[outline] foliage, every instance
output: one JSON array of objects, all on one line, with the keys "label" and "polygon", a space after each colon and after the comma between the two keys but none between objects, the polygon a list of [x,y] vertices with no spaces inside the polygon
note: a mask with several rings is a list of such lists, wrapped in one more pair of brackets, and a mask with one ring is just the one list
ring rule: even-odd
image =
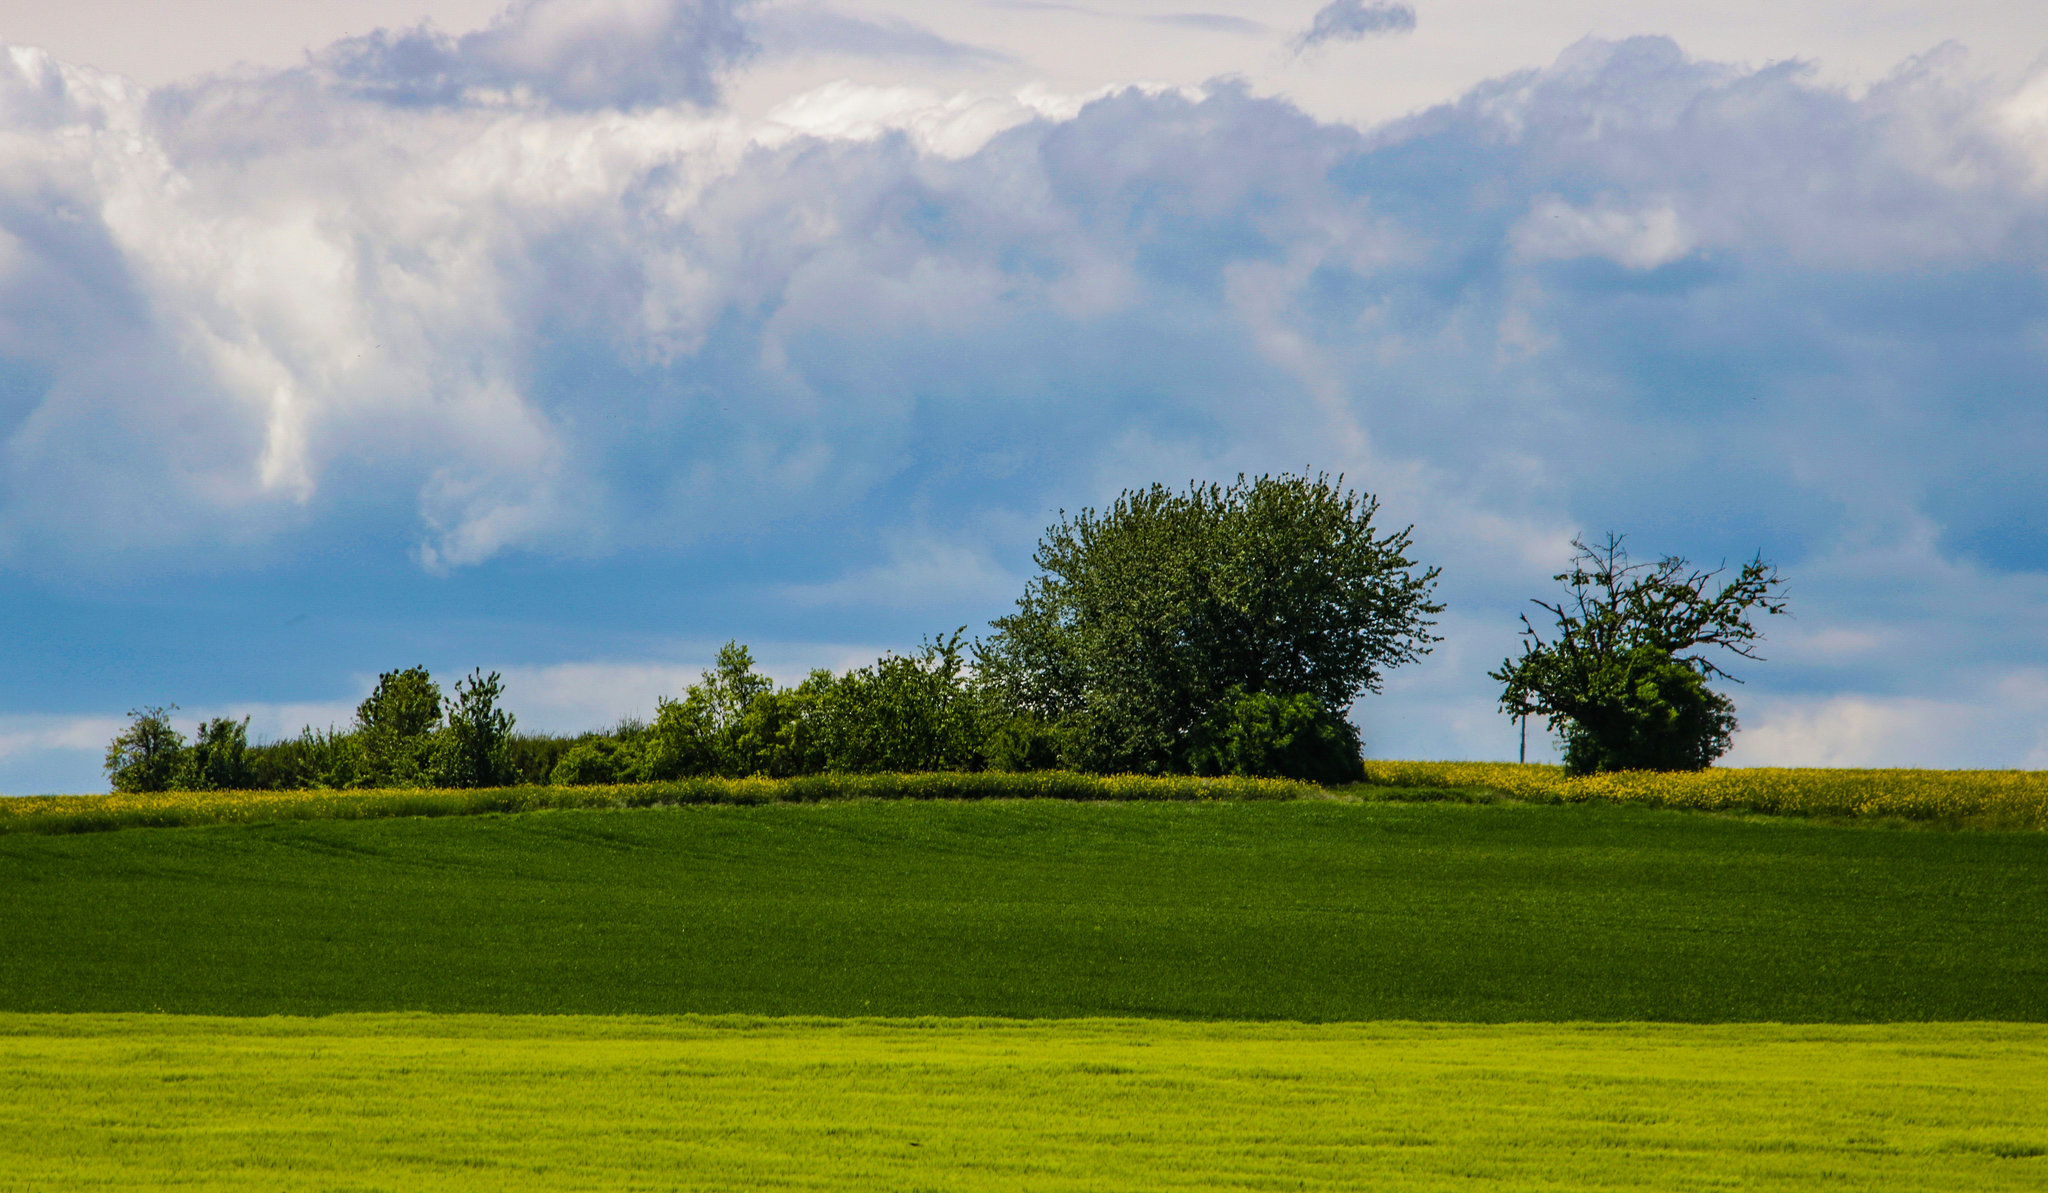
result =
[{"label": "foliage", "polygon": [[1359,782],[1362,774],[1361,744],[1355,726],[1326,709],[1316,697],[1305,692],[1290,696],[1232,690],[1203,729],[1192,757],[1196,774],[1269,775],[1333,785]]},{"label": "foliage", "polygon": [[177,706],[147,706],[129,711],[131,724],[111,741],[105,756],[104,765],[114,792],[164,792],[171,788],[184,761],[185,739],[171,724],[169,715]]},{"label": "foliage", "polygon": [[[1427,651],[1435,574],[1407,559],[1408,533],[1374,534],[1375,502],[1327,478],[1284,477],[1127,494],[1104,516],[1088,511],[1050,531],[1039,556],[1047,570],[969,667],[962,628],[841,674],[820,670],[790,689],[757,672],[749,649],[734,640],[680,697],[659,699],[653,721],[570,738],[514,734],[500,676],[475,670],[447,699],[424,666],[384,672],[347,729],[306,727],[294,740],[247,745],[246,723],[208,722],[199,747],[162,778],[142,762],[121,761],[127,781],[202,788],[307,789],[465,788],[517,784],[581,786],[703,778],[788,778],[829,773],[1036,771],[1061,768],[1114,772],[1354,777],[1358,735],[1338,713],[1358,691],[1378,687],[1380,671]],[[132,741],[109,756],[129,759]]]},{"label": "foliage", "polygon": [[507,760],[511,771],[510,785],[546,785],[563,758],[577,747],[593,740],[602,739],[611,740],[603,733],[587,733],[569,736],[527,733],[513,733],[506,743]]},{"label": "foliage", "polygon": [[254,785],[254,773],[247,757],[247,717],[238,722],[224,717],[202,722],[189,748],[181,759],[174,786],[186,790],[242,790]]},{"label": "foliage", "polygon": [[478,670],[457,684],[455,698],[447,708],[446,726],[440,730],[433,752],[435,785],[450,788],[498,787],[511,779],[511,769],[508,746],[515,718],[497,706],[504,689],[497,671],[485,676]]},{"label": "foliage", "polygon": [[1760,557],[1745,564],[1731,581],[1715,589],[1720,570],[1698,571],[1682,558],[1668,555],[1655,564],[1632,564],[1619,537],[1611,535],[1597,548],[1575,538],[1571,570],[1554,577],[1570,594],[1558,602],[1533,601],[1556,621],[1555,638],[1547,642],[1524,614],[1522,654],[1489,674],[1504,685],[1500,706],[1512,716],[1542,715],[1565,740],[1565,766],[1574,775],[1614,770],[1698,770],[1728,750],[1736,724],[1732,701],[1705,686],[1711,676],[1733,679],[1705,650],[1718,649],[1751,660],[1761,636],[1751,619],[1755,613],[1783,614],[1786,602],[1773,594],[1783,581]]},{"label": "foliage", "polygon": [[1062,758],[1071,752],[1060,727],[1036,715],[1005,709],[997,695],[983,688],[976,693],[981,705],[978,715],[982,734],[982,748],[989,769],[1004,772],[1042,771],[1060,769]]},{"label": "foliage", "polygon": [[700,682],[691,686],[680,700],[664,698],[658,702],[655,719],[646,738],[644,773],[651,780],[715,774],[736,777],[750,773],[764,747],[760,736],[765,731],[772,737],[774,727],[745,721],[748,710],[757,698],[774,693],[774,681],[754,671],[754,662],[748,647],[731,641],[719,650],[715,668],[702,672]]},{"label": "foliage", "polygon": [[442,718],[442,693],[424,666],[382,673],[375,689],[358,707],[355,725],[355,743],[360,752],[360,772],[337,786],[389,787],[433,786],[436,737]]},{"label": "foliage", "polygon": [[251,745],[245,754],[251,777],[250,786],[257,790],[344,789],[363,786],[366,780],[361,746],[357,734],[330,726],[323,730],[305,726],[297,737],[276,742]]},{"label": "foliage", "polygon": [[1410,556],[1409,530],[1375,534],[1376,498],[1343,489],[1341,478],[1282,475],[1171,491],[1163,486],[1123,493],[1105,513],[1087,509],[1048,528],[1033,559],[1042,571],[976,654],[978,672],[1003,705],[1058,727],[1064,762],[1079,769],[1155,773],[1189,771],[1219,708],[1237,693],[1309,694],[1326,709],[1345,709],[1361,692],[1378,690],[1384,670],[1417,659],[1431,648],[1437,569],[1422,570]]},{"label": "foliage", "polygon": [[641,754],[629,744],[609,737],[593,735],[570,746],[544,779],[553,786],[613,785],[632,781],[639,774],[642,764]]},{"label": "foliage", "polygon": [[827,683],[822,675],[813,677],[818,703],[819,735],[825,770],[841,772],[923,771],[976,771],[987,765],[977,702],[965,681],[964,627],[950,636],[926,642],[914,657],[891,655]]}]

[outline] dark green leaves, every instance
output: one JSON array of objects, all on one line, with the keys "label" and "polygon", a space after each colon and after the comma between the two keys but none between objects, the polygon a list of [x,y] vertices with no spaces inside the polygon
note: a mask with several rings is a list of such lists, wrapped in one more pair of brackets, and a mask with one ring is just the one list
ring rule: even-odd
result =
[{"label": "dark green leaves", "polygon": [[1524,653],[1490,675],[1504,684],[1501,707],[1513,716],[1542,715],[1565,739],[1565,766],[1574,773],[1629,769],[1676,770],[1704,768],[1728,749],[1736,725],[1733,702],[1706,687],[1707,677],[1734,678],[1701,649],[1716,648],[1752,660],[1761,634],[1751,622],[1754,613],[1783,614],[1784,599],[1773,595],[1783,579],[1759,558],[1746,563],[1731,581],[1715,589],[1719,571],[1696,571],[1681,557],[1665,557],[1655,564],[1632,565],[1619,537],[1611,536],[1597,549],[1574,539],[1576,553],[1570,570],[1555,577],[1570,595],[1557,603],[1533,601],[1556,620],[1555,638],[1546,642],[1524,616]]},{"label": "dark green leaves", "polygon": [[1041,569],[1010,617],[998,619],[977,660],[983,679],[1016,706],[1064,728],[1070,763],[1090,770],[1189,771],[1201,729],[1223,703],[1248,693],[1311,697],[1325,709],[1342,710],[1363,691],[1378,690],[1385,669],[1418,659],[1433,643],[1435,569],[1422,570],[1410,556],[1409,531],[1374,534],[1375,498],[1341,488],[1341,478],[1282,475],[1172,491],[1162,486],[1124,493],[1105,513],[1087,509],[1047,530],[1035,559]]}]

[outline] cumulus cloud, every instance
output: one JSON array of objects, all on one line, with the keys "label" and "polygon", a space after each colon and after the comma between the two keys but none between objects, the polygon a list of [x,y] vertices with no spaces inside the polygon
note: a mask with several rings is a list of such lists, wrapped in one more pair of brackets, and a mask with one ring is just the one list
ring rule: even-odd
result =
[{"label": "cumulus cloud", "polygon": [[1578,209],[1553,196],[1544,196],[1511,232],[1511,241],[1518,255],[1526,260],[1568,260],[1586,257],[1604,258],[1631,270],[1652,269],[1686,257],[1694,243],[1679,216],[1667,202],[1627,212],[1598,207],[1590,210]]},{"label": "cumulus cloud", "polygon": [[1851,693],[1803,698],[1764,698],[1746,713],[1730,762],[1736,765],[1877,767],[1942,767],[1962,757],[2026,769],[2048,768],[2048,670],[2023,668],[1984,676],[1978,692],[1941,698]]},{"label": "cumulus cloud", "polygon": [[1416,12],[1410,5],[1379,0],[1369,4],[1362,0],[1331,0],[1316,12],[1309,27],[1294,38],[1292,43],[1297,53],[1332,42],[1360,40],[1370,35],[1407,33],[1416,27]]},{"label": "cumulus cloud", "polygon": [[2048,567],[2048,409],[2048,228],[2033,83],[2001,88],[1942,50],[1857,95],[1822,86],[1795,65],[1754,70],[1692,59],[1664,39],[1596,43],[1376,130],[1324,123],[1243,87],[955,94],[834,83],[751,120],[705,105],[740,46],[731,6],[534,0],[469,41],[424,33],[419,67],[395,49],[408,33],[345,43],[305,69],[148,91],[27,49],[0,58],[0,558],[44,576],[224,574],[333,550],[387,551],[449,576],[568,557],[598,585],[610,560],[657,560],[678,592],[744,575],[784,608],[894,608],[943,589],[967,617],[992,615],[1055,510],[1111,497],[1122,485],[1277,468],[1345,470],[1415,532],[1484,647],[1416,671],[1415,703],[1480,740],[1493,731],[1483,674],[1523,598],[1543,591],[1574,529],[1630,531],[1643,551],[1740,558],[1760,548],[1797,578],[1801,625],[1902,628],[1903,652],[1791,648],[1755,677],[1757,698],[1959,699],[1942,678],[2048,665],[2038,621]]},{"label": "cumulus cloud", "polygon": [[384,30],[335,43],[314,56],[314,65],[360,94],[400,104],[449,104],[469,102],[515,102],[531,96],[568,109],[662,105],[683,101],[705,106],[717,100],[719,73],[755,48],[738,15],[746,0],[517,0],[486,28],[454,38],[426,24],[399,31]]}]

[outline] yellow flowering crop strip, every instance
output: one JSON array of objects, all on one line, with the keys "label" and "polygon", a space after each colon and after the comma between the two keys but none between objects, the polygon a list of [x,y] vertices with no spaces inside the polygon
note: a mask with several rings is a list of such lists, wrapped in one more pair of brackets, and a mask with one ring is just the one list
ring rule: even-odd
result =
[{"label": "yellow flowering crop strip", "polygon": [[1997,828],[2048,829],[2048,771],[1791,768],[1712,768],[1694,773],[1620,772],[1580,777],[1567,776],[1561,767],[1535,764],[1373,761],[1366,764],[1367,783],[1393,788],[1482,790],[1529,802],[1578,802],[1592,800],[1713,811],[1742,811],[1827,817],[1886,817],[1968,823]]},{"label": "yellow flowering crop strip", "polygon": [[0,798],[0,833],[65,833],[127,828],[304,820],[463,815],[561,808],[621,808],[705,804],[770,804],[845,799],[1041,799],[1116,801],[1163,800],[1282,800],[1322,795],[1322,789],[1311,784],[1272,779],[1079,775],[1067,772],[995,773],[824,774],[794,778],[699,779],[619,786],[521,787],[469,790],[225,791]]}]

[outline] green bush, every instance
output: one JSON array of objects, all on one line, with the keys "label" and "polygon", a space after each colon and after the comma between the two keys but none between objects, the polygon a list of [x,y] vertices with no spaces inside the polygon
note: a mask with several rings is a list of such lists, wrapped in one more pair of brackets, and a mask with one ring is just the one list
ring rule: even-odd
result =
[{"label": "green bush", "polygon": [[1736,723],[1732,701],[1707,687],[1699,672],[1653,650],[1640,649],[1620,660],[1609,660],[1590,675],[1590,693],[1577,716],[1562,727],[1565,745],[1562,761],[1568,774],[1583,775],[1612,771],[1670,771],[1703,769],[1729,749]]},{"label": "green bush", "polygon": [[1020,713],[1004,713],[995,701],[984,696],[981,718],[982,748],[989,770],[1003,772],[1021,772],[1055,770],[1062,767],[1068,744],[1067,736],[1056,726],[1038,717]]},{"label": "green bush", "polygon": [[455,700],[448,705],[446,723],[437,731],[433,754],[436,785],[447,788],[475,788],[501,786],[513,779],[508,749],[514,717],[496,706],[504,688],[497,672],[485,676],[478,670],[457,684]]},{"label": "green bush", "polygon": [[546,778],[548,784],[556,786],[608,785],[635,782],[642,773],[643,761],[640,751],[631,743],[610,738],[593,736],[574,744],[564,753]]},{"label": "green bush", "polygon": [[353,787],[422,787],[434,785],[436,733],[441,724],[443,695],[424,666],[381,674],[375,690],[358,707],[355,727],[359,772],[334,785]]},{"label": "green bush", "polygon": [[915,656],[890,655],[826,684],[815,678],[824,770],[854,773],[982,770],[988,765],[977,699],[966,683],[960,630],[946,638],[928,641]]},{"label": "green bush", "polygon": [[174,788],[184,790],[246,790],[254,785],[254,773],[247,756],[247,717],[238,722],[227,718],[216,718],[201,723],[190,747],[185,751],[173,781]]},{"label": "green bush", "polygon": [[1304,693],[1283,697],[1268,693],[1232,692],[1202,729],[1192,756],[1196,774],[1289,778],[1330,785],[1360,782],[1363,776],[1363,758],[1358,732],[1348,721],[1330,712],[1313,694]]}]

